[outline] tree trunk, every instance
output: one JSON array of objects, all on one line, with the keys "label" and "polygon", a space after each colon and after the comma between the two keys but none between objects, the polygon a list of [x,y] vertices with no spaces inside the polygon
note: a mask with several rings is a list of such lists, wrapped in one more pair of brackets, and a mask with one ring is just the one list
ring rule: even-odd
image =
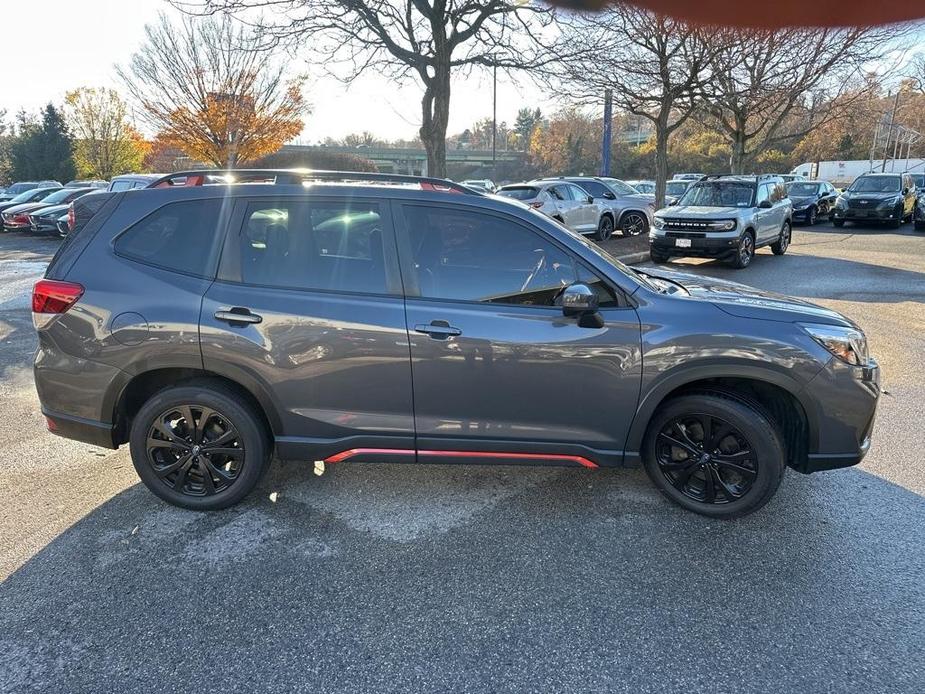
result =
[{"label": "tree trunk", "polygon": [[655,153],[655,197],[656,209],[660,209],[665,206],[665,198],[668,173],[668,137],[667,124],[657,120],[655,123],[656,148]]},{"label": "tree trunk", "polygon": [[420,129],[420,136],[427,155],[428,176],[446,178],[446,134],[448,125],[450,98],[450,70],[448,64],[444,67],[438,67],[434,76],[427,81],[424,95],[422,99],[422,125]]},{"label": "tree trunk", "polygon": [[743,121],[740,125],[737,118],[737,124],[738,130],[734,134],[732,140],[732,145],[730,157],[730,172],[736,174],[740,174],[744,173],[744,168],[747,162],[745,133],[744,131],[745,125]]}]

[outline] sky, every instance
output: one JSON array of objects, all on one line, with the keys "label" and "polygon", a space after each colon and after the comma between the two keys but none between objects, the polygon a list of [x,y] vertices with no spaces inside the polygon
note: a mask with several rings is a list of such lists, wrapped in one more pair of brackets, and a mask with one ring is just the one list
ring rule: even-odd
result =
[{"label": "sky", "polygon": [[[4,68],[0,82],[0,108],[6,109],[8,118],[22,108],[35,112],[48,102],[61,103],[66,92],[81,86],[105,86],[120,89],[114,66],[125,65],[143,40],[144,24],[155,21],[159,11],[176,14],[164,0],[5,0],[0,22],[3,29]],[[300,142],[312,143],[366,130],[383,139],[413,138],[420,125],[420,90],[413,85],[398,89],[389,81],[372,74],[348,87],[329,77],[319,75],[309,80],[304,93],[311,107]],[[491,76],[454,79],[449,133],[460,132],[481,118],[492,116]],[[545,112],[552,106],[537,87],[525,81],[515,85],[498,73],[498,121],[512,123],[520,106],[541,107]],[[312,74],[300,60],[293,65],[291,71]]]}]

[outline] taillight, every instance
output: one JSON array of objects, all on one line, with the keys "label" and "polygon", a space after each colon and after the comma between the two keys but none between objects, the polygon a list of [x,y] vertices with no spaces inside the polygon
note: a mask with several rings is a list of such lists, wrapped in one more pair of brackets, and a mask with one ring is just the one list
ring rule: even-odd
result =
[{"label": "taillight", "polygon": [[68,206],[67,213],[67,225],[69,231],[73,231],[75,227],[76,223],[76,216],[73,202]]},{"label": "taillight", "polygon": [[529,203],[530,207],[536,209],[542,208],[542,207],[544,203],[541,201],[534,201]]},{"label": "taillight", "polygon": [[78,301],[84,292],[84,287],[77,283],[43,279],[39,281],[34,285],[32,297],[32,317],[36,329],[44,328],[58,315],[65,313]]}]

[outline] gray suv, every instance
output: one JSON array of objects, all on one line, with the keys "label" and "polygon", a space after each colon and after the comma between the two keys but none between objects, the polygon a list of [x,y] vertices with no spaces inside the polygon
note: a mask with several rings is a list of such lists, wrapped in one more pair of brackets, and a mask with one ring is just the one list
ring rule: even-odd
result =
[{"label": "gray suv", "polygon": [[381,174],[283,171],[261,172],[261,184],[236,170],[237,183],[173,186],[107,194],[104,206],[76,233],[70,234],[33,290],[32,307],[39,343],[34,365],[37,390],[51,432],[112,449],[127,443],[138,475],[154,494],[178,506],[207,511],[235,504],[254,488],[272,459],[314,461],[317,470],[340,462],[503,463],[597,468],[641,465],[665,496],[687,509],[721,519],[757,510],[773,496],[787,467],[806,473],[858,464],[868,450],[879,393],[879,370],[857,325],[832,310],[736,284],[655,269],[629,269],[577,233],[518,203],[475,192],[448,181]]},{"label": "gray suv", "polygon": [[776,176],[713,175],[704,177],[689,188],[678,201],[657,212],[650,235],[650,256],[654,263],[666,263],[671,257],[688,256],[725,259],[735,268],[744,268],[750,265],[757,248],[770,245],[774,255],[783,255],[790,245],[793,210],[782,179]]}]

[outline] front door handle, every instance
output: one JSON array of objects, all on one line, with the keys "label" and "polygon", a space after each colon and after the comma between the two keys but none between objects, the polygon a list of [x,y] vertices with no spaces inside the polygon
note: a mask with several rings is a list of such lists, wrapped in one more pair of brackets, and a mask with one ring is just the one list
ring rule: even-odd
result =
[{"label": "front door handle", "polygon": [[435,339],[446,339],[452,336],[459,336],[463,333],[460,329],[452,326],[446,321],[442,320],[435,320],[428,324],[417,324],[414,328],[415,332],[426,334]]},{"label": "front door handle", "polygon": [[256,324],[261,323],[263,319],[260,315],[252,313],[249,309],[241,307],[233,307],[228,310],[219,310],[214,313],[214,318],[220,321],[226,322],[232,325]]}]

